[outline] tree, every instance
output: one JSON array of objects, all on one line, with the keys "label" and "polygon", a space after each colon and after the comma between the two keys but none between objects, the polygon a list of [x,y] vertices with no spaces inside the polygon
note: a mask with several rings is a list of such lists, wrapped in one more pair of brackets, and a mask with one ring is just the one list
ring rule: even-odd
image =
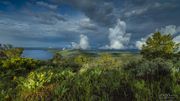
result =
[{"label": "tree", "polygon": [[80,65],[87,63],[88,63],[89,59],[88,56],[82,55],[77,55],[79,56],[75,57],[74,62],[78,64],[82,64]]},{"label": "tree", "polygon": [[179,44],[177,44],[173,41],[173,37],[169,34],[167,35],[163,35],[159,32],[157,32],[153,34],[152,37],[149,37],[146,42],[142,47],[141,54],[142,54],[144,58],[151,59],[157,58],[158,57],[168,59],[172,58],[172,56],[176,53],[177,53],[179,46]]},{"label": "tree", "polygon": [[23,48],[16,48],[14,47],[10,44],[0,44],[0,58],[8,58],[17,57],[21,57],[22,54],[24,50]]},{"label": "tree", "polygon": [[11,48],[9,49],[3,50],[3,52],[7,58],[17,57],[21,57],[22,54],[24,50],[23,48]]},{"label": "tree", "polygon": [[61,54],[57,53],[56,52],[52,59],[52,63],[55,64],[61,64],[65,61],[63,61],[63,56]]}]

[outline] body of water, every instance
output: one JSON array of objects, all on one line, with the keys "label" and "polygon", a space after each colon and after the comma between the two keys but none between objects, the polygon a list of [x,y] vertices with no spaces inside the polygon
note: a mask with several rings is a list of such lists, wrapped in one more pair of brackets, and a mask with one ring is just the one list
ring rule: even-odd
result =
[{"label": "body of water", "polygon": [[47,50],[24,50],[22,56],[23,57],[31,58],[41,60],[47,60],[52,58],[53,57],[53,53],[52,53]]},{"label": "body of water", "polygon": [[[52,58],[54,54],[51,52],[47,50],[49,49],[24,49],[24,51],[22,55],[22,57],[33,58],[34,59],[43,60],[47,60]],[[94,53],[95,54],[103,52],[110,53],[119,53],[123,52],[121,53],[127,52],[134,53],[138,53],[138,50],[134,50],[133,49],[129,50],[84,50],[81,52],[90,53]],[[69,50],[70,54],[71,52],[72,51],[76,51],[74,50]]]}]

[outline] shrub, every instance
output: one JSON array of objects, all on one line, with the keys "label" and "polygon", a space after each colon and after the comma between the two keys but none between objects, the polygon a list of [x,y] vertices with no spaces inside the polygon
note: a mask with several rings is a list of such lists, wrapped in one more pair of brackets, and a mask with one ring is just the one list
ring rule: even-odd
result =
[{"label": "shrub", "polygon": [[62,54],[56,53],[55,54],[52,59],[53,60],[51,60],[53,64],[62,64],[64,60],[62,56],[60,55]]},{"label": "shrub", "polygon": [[63,59],[65,60],[61,63],[63,64],[59,64],[58,67],[65,69],[71,68],[69,69],[71,69],[75,72],[79,71],[81,67],[81,65],[76,63],[76,61],[75,63],[73,59],[66,58],[68,59]]},{"label": "shrub", "polygon": [[74,58],[70,57],[71,58],[67,57],[66,58],[61,56],[61,55],[57,53],[51,61],[50,59],[50,63],[53,67],[61,69],[65,69],[70,68],[75,72],[79,70],[81,66],[82,65],[74,61]]},{"label": "shrub", "polygon": [[38,63],[38,62],[32,59],[25,58],[21,58],[17,57],[18,58],[14,58],[6,59],[1,61],[0,70],[0,77],[1,77],[0,81],[1,85],[0,87],[0,91],[4,93],[1,93],[7,96],[4,96],[8,99],[14,98],[17,94],[17,90],[16,88],[18,84],[17,80],[19,77],[20,76],[26,76],[30,71],[36,67],[37,67]]},{"label": "shrub", "polygon": [[180,85],[178,84],[177,83],[174,87],[172,96],[174,96],[177,101],[179,101],[180,99]]},{"label": "shrub", "polygon": [[124,69],[131,73],[133,75],[137,78],[141,78],[145,80],[159,80],[163,77],[169,77],[171,74],[171,70],[173,67],[173,65],[171,61],[168,61],[160,58],[156,58],[158,59],[150,60],[143,59],[139,61],[133,61],[129,63],[126,65],[125,65]]},{"label": "shrub", "polygon": [[[49,85],[53,76],[53,72],[49,71],[33,71],[31,72],[30,72],[28,76],[26,78],[20,77],[18,81],[19,84],[18,87],[20,90],[18,99],[31,101],[42,100],[44,99],[45,100],[44,98],[48,98],[49,94],[48,96],[49,92],[48,94],[49,90],[53,87],[47,86]],[[49,87],[51,88],[49,89],[48,87]]]},{"label": "shrub", "polygon": [[18,58],[12,58],[4,60],[3,60],[1,64],[2,64],[2,68],[1,68],[3,71],[4,72],[7,74],[8,72],[8,75],[12,75],[13,74],[17,76],[20,75],[24,75],[30,71],[36,68],[37,67],[38,67],[39,62],[35,60],[28,58],[22,58],[16,57]]},{"label": "shrub", "polygon": [[[54,98],[57,91],[58,89],[59,94],[63,94],[64,90],[63,92],[60,92],[59,90],[61,90],[56,87],[60,84],[61,86],[63,82],[72,78],[75,73],[74,74],[71,70],[65,69],[67,70],[57,70],[56,68],[52,69],[54,68],[49,69],[47,68],[44,69],[42,68],[35,71],[33,71],[25,78],[20,78],[19,81],[19,88],[22,90],[19,93],[19,97],[17,97],[17,99],[22,100],[34,101],[45,100],[51,101],[56,98]],[[65,86],[67,86],[66,84]],[[59,96],[61,95],[57,95]]]},{"label": "shrub", "polygon": [[173,93],[175,97],[176,97],[178,101],[180,100],[180,73],[178,72],[180,72],[179,68],[175,67],[174,69],[173,67],[173,75],[172,73],[173,79]]},{"label": "shrub", "polygon": [[76,101],[83,100],[106,100],[106,101],[113,100],[124,100],[124,101],[128,100],[132,100],[134,97],[134,95],[131,89],[130,82],[131,80],[128,79],[127,75],[118,70],[109,70],[111,69],[105,70],[101,68],[95,68],[93,69],[87,69],[89,70],[82,72],[84,73],[79,73],[75,75],[61,81],[55,90],[55,99],[63,101],[72,100]]},{"label": "shrub", "polygon": [[81,65],[87,63],[88,63],[89,60],[87,56],[81,55],[77,55],[79,56],[75,57],[74,62]]},{"label": "shrub", "polygon": [[151,99],[151,95],[150,97],[151,93],[150,90],[147,85],[145,81],[143,80],[134,80],[133,85],[132,83],[133,89],[133,90],[135,93],[135,97],[137,101],[149,101]]},{"label": "shrub", "polygon": [[[147,93],[148,94],[143,97],[148,96],[148,100],[157,100],[161,94],[174,94],[173,92],[174,86],[175,82],[174,84],[172,73],[174,71],[172,71],[174,67],[173,68],[173,63],[170,61],[159,58],[152,60],[148,60],[144,59],[140,61],[131,62],[124,67],[125,71],[129,72],[134,79],[137,80],[144,80],[145,82],[145,86],[144,84],[141,86],[144,86],[143,89],[148,89]],[[136,83],[134,84],[136,85],[132,85],[136,87],[137,89]],[[142,83],[138,83],[140,87],[141,84]],[[137,93],[138,95],[138,92]]]},{"label": "shrub", "polygon": [[21,87],[24,89],[31,90],[35,90],[39,88],[44,87],[42,86],[46,83],[49,83],[50,82],[53,75],[54,74],[50,71],[42,72],[35,71],[33,71],[29,73],[27,77],[28,78],[21,78],[20,81]]},{"label": "shrub", "polygon": [[23,49],[21,48],[10,48],[2,50],[1,51],[0,53],[2,53],[0,54],[4,56],[2,57],[11,58],[20,57],[23,52]]},{"label": "shrub", "polygon": [[11,58],[3,61],[2,63],[2,67],[8,69],[16,69],[21,68],[30,69],[30,70],[36,67],[38,62],[39,61],[32,60],[34,59],[26,58],[21,58],[17,57],[19,58]]},{"label": "shrub", "polygon": [[56,71],[53,77],[54,80],[57,81],[65,80],[70,78],[74,77],[75,73],[73,73],[73,71],[69,69],[67,69],[60,71]]},{"label": "shrub", "polygon": [[102,54],[101,54],[97,61],[98,67],[107,68],[115,68],[119,66],[120,65],[118,61],[109,54],[108,53],[104,53]]}]

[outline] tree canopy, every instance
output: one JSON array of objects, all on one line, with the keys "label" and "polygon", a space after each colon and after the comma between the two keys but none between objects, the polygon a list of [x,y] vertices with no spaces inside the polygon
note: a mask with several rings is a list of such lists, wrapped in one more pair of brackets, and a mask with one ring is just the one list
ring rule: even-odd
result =
[{"label": "tree canopy", "polygon": [[146,42],[142,47],[141,53],[143,56],[144,57],[148,59],[153,59],[159,57],[167,59],[171,58],[174,54],[178,52],[179,44],[178,44],[173,41],[173,37],[169,34],[167,35],[163,35],[159,32],[155,32],[152,36],[148,38]]}]

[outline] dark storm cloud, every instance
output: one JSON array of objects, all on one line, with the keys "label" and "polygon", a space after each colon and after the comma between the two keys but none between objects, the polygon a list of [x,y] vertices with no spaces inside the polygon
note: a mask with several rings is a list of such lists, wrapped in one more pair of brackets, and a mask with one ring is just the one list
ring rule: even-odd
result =
[{"label": "dark storm cloud", "polygon": [[[157,29],[170,25],[180,26],[180,10],[180,0],[30,0],[28,1],[24,0],[20,1],[12,2],[14,0],[3,0],[3,2],[0,1],[0,30],[2,34],[0,39],[6,40],[2,38],[7,38],[7,40],[11,40],[15,38],[13,42],[17,40],[21,40],[26,39],[30,41],[34,40],[42,44],[46,42],[45,41],[54,43],[59,42],[64,42],[66,43],[74,41],[77,42],[79,39],[79,34],[84,34],[88,36],[90,42],[93,46],[91,47],[98,47],[106,45],[109,41],[108,38],[109,28],[114,28],[118,19],[120,19],[126,23],[126,32],[131,34],[129,45],[134,45],[135,42],[140,39],[146,37]],[[51,41],[55,39],[57,41]]]},{"label": "dark storm cloud", "polygon": [[60,3],[58,4],[65,3],[70,4],[72,6],[76,8],[85,13],[86,17],[87,16],[93,21],[101,25],[105,26],[109,26],[113,25],[116,21],[117,17],[114,12],[115,10],[112,2],[108,2],[101,0],[84,0],[78,1],[80,0],[52,0],[56,3]]},{"label": "dark storm cloud", "polygon": [[39,18],[39,22],[43,24],[48,24],[52,25],[58,22],[59,21],[66,21],[66,19],[62,16],[59,14],[52,12],[50,12],[46,13],[48,12],[45,12],[41,13],[34,13],[33,16],[37,18],[38,20]]},{"label": "dark storm cloud", "polygon": [[133,3],[131,2],[133,1],[126,3],[132,6],[129,8],[125,8],[124,13],[123,12],[125,20],[128,25],[128,30],[130,31],[134,31],[137,33],[138,31],[138,34],[134,34],[132,35],[136,37],[136,39],[146,36],[151,33],[155,31],[155,29],[169,25],[174,25],[178,26],[180,25],[180,21],[179,20],[180,14],[178,10],[179,8],[180,10],[180,2],[177,0],[156,0],[149,0],[145,1],[143,1],[139,4]]},{"label": "dark storm cloud", "polygon": [[39,2],[35,2],[37,3],[35,4],[46,7],[50,9],[53,9],[54,10],[58,8],[58,6],[53,4],[49,4],[45,2],[41,1],[37,1]]},{"label": "dark storm cloud", "polygon": [[97,31],[98,30],[98,26],[94,23],[91,21],[89,21],[91,20],[87,18],[83,20],[79,23],[79,25],[81,29],[82,31],[82,29],[86,29],[92,31]]},{"label": "dark storm cloud", "polygon": [[[180,22],[179,19],[180,15],[179,11],[180,7],[180,1],[176,0],[80,0],[82,1],[76,0],[55,0],[53,1],[60,4],[64,3],[68,4],[83,12],[86,16],[90,18],[90,20],[98,24],[96,25],[100,27],[104,26],[108,29],[109,27],[113,27],[116,23],[117,19],[121,18],[120,19],[125,21],[127,25],[127,32],[129,32],[133,35],[131,35],[130,44],[136,43],[135,42],[135,41],[147,36],[149,34],[153,32],[158,28],[167,26],[168,25],[173,25],[180,26]],[[105,32],[103,33],[107,33],[109,32]]]},{"label": "dark storm cloud", "polygon": [[[122,18],[121,19],[126,21],[128,25],[130,25],[134,31],[136,26],[137,30],[141,28],[145,25],[146,26],[151,30],[155,28],[154,27],[160,27],[160,25],[163,26],[168,24],[171,22],[172,24],[176,24],[180,23],[176,21],[179,19],[180,14],[178,10],[180,7],[180,1],[176,0],[128,0],[79,0],[52,0],[55,2],[61,4],[61,3],[65,3],[69,4],[85,13],[85,15],[89,17],[92,21],[101,25],[109,26],[113,26],[118,18]],[[153,27],[151,22],[153,21],[154,25]],[[132,29],[128,27],[128,31]]]}]

